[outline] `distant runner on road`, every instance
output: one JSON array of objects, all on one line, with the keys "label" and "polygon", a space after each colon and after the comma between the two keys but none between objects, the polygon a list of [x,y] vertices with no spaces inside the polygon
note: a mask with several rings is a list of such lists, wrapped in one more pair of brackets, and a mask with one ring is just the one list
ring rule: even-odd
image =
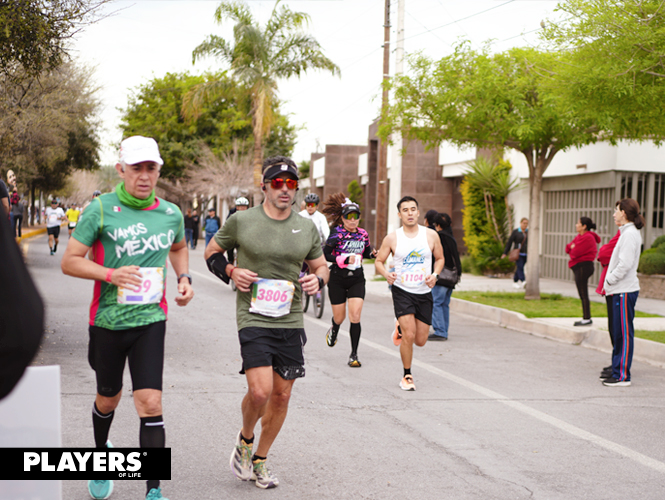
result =
[{"label": "distant runner on road", "polygon": [[[314,294],[324,286],[330,276],[322,253],[320,237],[314,225],[291,209],[298,186],[298,168],[290,158],[279,156],[264,160],[262,187],[265,197],[263,204],[231,216],[206,247],[205,256],[210,271],[228,284],[231,277],[237,285],[236,316],[243,372],[247,377],[248,390],[242,401],[242,425],[230,458],[230,467],[235,476],[244,481],[253,480],[258,488],[272,488],[278,486],[279,480],[266,466],[267,455],[285,420],[294,380],[305,375],[303,348],[307,340],[303,326],[302,293]],[[237,250],[237,267],[227,261],[225,254],[230,249]],[[260,441],[255,448],[255,427],[261,419]],[[299,279],[303,260],[312,272]]]},{"label": "distant runner on road", "polygon": [[[432,319],[433,303],[431,288],[435,285],[444,265],[443,251],[438,234],[434,231],[418,224],[419,213],[418,204],[415,198],[406,195],[397,204],[399,218],[403,226],[385,237],[379,250],[375,263],[376,271],[386,278],[391,288],[395,314],[401,329],[401,338],[394,339],[395,344],[399,345],[404,371],[404,375],[400,383],[400,389],[411,392],[416,389],[411,371],[414,343],[421,347],[426,344]],[[392,252],[395,271],[388,273],[385,267],[385,262]],[[430,273],[432,266],[432,258],[434,258],[434,272]]]},{"label": "distant runner on road", "polygon": [[[93,428],[96,448],[111,447],[108,437],[115,410],[120,401],[125,361],[129,362],[134,401],[140,420],[140,448],[165,448],[165,433],[162,412],[162,380],[167,303],[166,296],[167,262],[169,258],[178,281],[178,294],[174,300],[180,306],[186,306],[194,296],[188,271],[188,252],[184,236],[183,216],[176,205],[155,197],[155,188],[163,163],[155,139],[135,136],[122,141],[117,171],[123,181],[114,191],[95,198],[85,210],[68,245],[61,264],[64,274],[96,281],[89,317],[89,362],[96,374],[97,394],[92,412]],[[87,485],[93,499],[108,499],[113,489],[113,481],[92,480]],[[146,500],[167,500],[162,496],[159,480],[148,480]],[[86,259],[86,253],[94,247],[94,260]]]}]

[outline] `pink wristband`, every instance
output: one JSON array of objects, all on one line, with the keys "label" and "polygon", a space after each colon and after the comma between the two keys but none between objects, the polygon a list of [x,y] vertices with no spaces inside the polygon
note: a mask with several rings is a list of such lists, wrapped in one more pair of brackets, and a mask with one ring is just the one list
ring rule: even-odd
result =
[{"label": "pink wristband", "polygon": [[105,281],[109,283],[111,283],[111,278],[112,274],[115,270],[116,269],[109,268],[106,275]]}]

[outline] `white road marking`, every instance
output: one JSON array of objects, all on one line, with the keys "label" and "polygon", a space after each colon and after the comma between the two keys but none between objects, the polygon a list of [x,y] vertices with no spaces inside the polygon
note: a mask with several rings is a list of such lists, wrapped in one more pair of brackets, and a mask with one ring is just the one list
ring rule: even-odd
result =
[{"label": "white road marking", "polygon": [[[430,364],[413,359],[413,365],[423,369],[435,375],[439,376],[495,401],[506,405],[531,417],[553,426],[569,434],[602,447],[632,460],[661,473],[665,473],[665,463],[659,461],[626,447],[584,430],[557,418],[513,400],[501,394],[440,369]],[[400,360],[399,350],[395,348],[390,348],[365,339],[360,338],[362,344]],[[325,329],[329,328],[329,323],[319,319],[313,318],[305,314],[303,318]],[[349,336],[347,331],[340,329],[340,335]]]}]

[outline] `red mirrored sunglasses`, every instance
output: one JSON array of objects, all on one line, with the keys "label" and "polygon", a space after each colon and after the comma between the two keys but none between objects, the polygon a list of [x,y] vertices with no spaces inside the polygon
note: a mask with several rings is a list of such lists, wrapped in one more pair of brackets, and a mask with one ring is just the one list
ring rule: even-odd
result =
[{"label": "red mirrored sunglasses", "polygon": [[286,183],[287,189],[294,190],[298,188],[298,180],[293,179],[289,178],[285,179],[280,178],[270,179],[270,183],[273,189],[280,190]]}]

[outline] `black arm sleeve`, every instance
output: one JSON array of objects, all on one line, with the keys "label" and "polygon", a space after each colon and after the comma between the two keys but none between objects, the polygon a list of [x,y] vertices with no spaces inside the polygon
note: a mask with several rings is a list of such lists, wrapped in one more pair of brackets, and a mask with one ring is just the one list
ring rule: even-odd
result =
[{"label": "black arm sleeve", "polygon": [[337,262],[335,258],[332,254],[333,248],[330,246],[326,244],[323,249],[323,251],[326,261],[333,263]]},{"label": "black arm sleeve", "polygon": [[224,257],[224,252],[217,252],[208,258],[206,261],[209,271],[221,279],[224,283],[229,284],[230,278],[226,273],[226,267],[229,263],[225,256]]}]

